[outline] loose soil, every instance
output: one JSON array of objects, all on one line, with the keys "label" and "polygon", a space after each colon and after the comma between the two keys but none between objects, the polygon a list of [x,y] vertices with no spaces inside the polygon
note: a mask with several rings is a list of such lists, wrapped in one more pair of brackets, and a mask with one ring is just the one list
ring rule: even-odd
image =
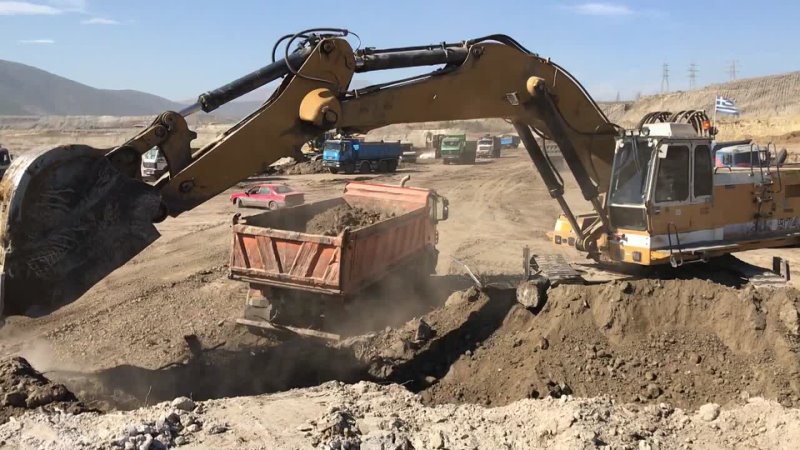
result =
[{"label": "loose soil", "polygon": [[304,161],[293,164],[282,166],[276,170],[275,174],[286,175],[303,175],[324,173],[328,171],[322,164],[322,160],[318,160],[314,161]]},{"label": "loose soil", "polygon": [[0,423],[5,423],[11,417],[18,416],[27,410],[39,408],[48,413],[59,411],[75,414],[89,411],[63,384],[55,384],[33,368],[24,358],[16,357],[0,360]]},{"label": "loose soil", "polygon": [[484,292],[470,291],[454,294],[444,307],[422,317],[436,333],[430,340],[418,340],[419,322],[410,322],[403,328],[382,332],[353,346],[365,361],[369,361],[372,375],[400,383],[421,394],[424,402],[435,404],[463,402],[495,406],[526,398],[559,397],[566,394],[587,397],[607,395],[624,402],[645,403],[667,402],[692,409],[708,402],[727,403],[752,394],[774,399],[787,406],[800,404],[799,321],[800,293],[792,288],[772,291],[738,290],[701,280],[645,280],[593,286],[566,285],[551,289],[547,305],[535,315],[515,302],[513,290],[490,288]]},{"label": "loose soil", "polygon": [[365,227],[390,218],[395,215],[384,212],[356,207],[347,204],[343,204],[324,211],[310,219],[306,226],[307,233],[329,236],[335,236],[343,232],[345,228],[349,228],[353,230]]}]

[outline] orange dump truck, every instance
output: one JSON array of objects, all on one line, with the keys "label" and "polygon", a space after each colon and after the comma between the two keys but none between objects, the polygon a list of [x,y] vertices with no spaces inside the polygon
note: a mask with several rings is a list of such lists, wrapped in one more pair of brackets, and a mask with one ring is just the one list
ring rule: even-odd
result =
[{"label": "orange dump truck", "polygon": [[[313,331],[324,327],[321,318],[335,316],[335,311],[365,288],[380,282],[392,274],[427,277],[434,272],[438,255],[436,248],[438,221],[447,219],[448,201],[431,190],[404,186],[352,182],[347,184],[341,197],[234,219],[230,272],[230,277],[250,284],[244,316],[240,323],[251,327],[288,329],[297,333],[336,337],[323,332]],[[336,208],[356,208],[361,211],[369,211],[379,218],[373,223],[353,229],[345,228],[335,235],[324,235],[309,230],[309,224],[322,214]]]}]

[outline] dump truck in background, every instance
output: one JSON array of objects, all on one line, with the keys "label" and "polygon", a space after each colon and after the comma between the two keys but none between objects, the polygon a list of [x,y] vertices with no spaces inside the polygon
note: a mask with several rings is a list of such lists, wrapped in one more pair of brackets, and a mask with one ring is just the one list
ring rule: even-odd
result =
[{"label": "dump truck in background", "polygon": [[168,170],[165,156],[161,153],[157,147],[153,147],[142,155],[141,172],[142,178],[152,180],[159,178]]},{"label": "dump truck in background", "polygon": [[519,137],[516,135],[503,135],[499,136],[500,144],[501,149],[509,149],[513,148],[515,149],[519,147],[520,141]]},{"label": "dump truck in background", "polygon": [[[377,284],[394,273],[409,278],[408,283],[418,283],[434,273],[438,258],[437,243],[437,223],[448,217],[448,201],[431,190],[404,186],[352,182],[347,184],[341,197],[234,219],[232,247],[230,262],[230,277],[249,284],[244,317],[238,323],[257,329],[288,330],[296,333],[336,339],[336,335],[319,329],[329,329],[322,319],[333,315],[367,287]],[[361,208],[380,213],[383,219],[357,229],[346,228],[334,236],[310,232],[309,225],[314,219],[335,208]]]},{"label": "dump truck in background", "polygon": [[477,141],[477,157],[486,158],[500,158],[501,148],[500,137],[496,136],[487,135],[485,135]]},{"label": "dump truck in background", "polygon": [[382,173],[396,171],[400,157],[404,149],[400,142],[367,142],[354,138],[345,138],[326,141],[323,152],[323,165],[332,173],[337,173],[341,171],[348,174],[356,172],[363,173],[377,172]]},{"label": "dump truck in background", "polygon": [[412,143],[401,143],[401,161],[407,163],[416,163],[418,158],[418,154]]},{"label": "dump truck in background", "polygon": [[455,135],[446,135],[441,141],[441,156],[444,164],[474,164],[476,160],[477,148],[477,141],[473,141],[468,140],[466,134],[459,134]]}]

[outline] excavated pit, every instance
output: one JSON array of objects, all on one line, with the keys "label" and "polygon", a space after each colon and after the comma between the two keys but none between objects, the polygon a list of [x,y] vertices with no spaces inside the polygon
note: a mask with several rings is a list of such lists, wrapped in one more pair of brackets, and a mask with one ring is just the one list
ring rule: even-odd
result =
[{"label": "excavated pit", "polygon": [[[199,400],[266,393],[316,385],[330,380],[399,383],[420,396],[428,404],[469,403],[497,406],[525,398],[559,397],[566,394],[583,397],[608,396],[625,403],[666,403],[692,409],[709,402],[728,404],[749,396],[762,396],[792,406],[800,404],[800,360],[797,353],[800,343],[800,293],[794,289],[756,290],[748,286],[738,289],[703,280],[651,280],[625,281],[592,286],[566,285],[551,289],[547,304],[535,314],[517,305],[512,286],[491,285],[482,291],[472,288],[464,290],[464,279],[454,282],[455,277],[440,277],[448,282],[428,294],[436,300],[412,310],[394,312],[394,322],[373,323],[371,333],[356,335],[335,344],[311,339],[263,340],[244,345],[204,350],[186,361],[159,369],[119,366],[91,373],[53,373],[54,379],[65,384],[87,404],[100,409],[130,409],[184,395]],[[366,314],[379,314],[377,308]]]}]

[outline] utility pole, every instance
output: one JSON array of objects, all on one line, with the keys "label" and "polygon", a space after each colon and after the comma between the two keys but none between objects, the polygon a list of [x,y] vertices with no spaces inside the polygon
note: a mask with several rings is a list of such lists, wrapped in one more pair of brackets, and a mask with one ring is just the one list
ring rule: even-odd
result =
[{"label": "utility pole", "polygon": [[614,101],[619,102],[620,102],[620,92],[618,91],[616,95],[616,100]]},{"label": "utility pole", "polygon": [[696,88],[696,75],[698,72],[697,65],[694,63],[690,63],[688,73],[689,71],[689,89],[692,90]]},{"label": "utility pole", "polygon": [[728,70],[728,75],[729,73],[730,80],[736,80],[737,78],[737,60],[732,60],[730,63]]},{"label": "utility pole", "polygon": [[669,65],[665,62],[662,67],[662,71],[661,92],[663,93],[667,92],[670,90],[669,85]]}]

